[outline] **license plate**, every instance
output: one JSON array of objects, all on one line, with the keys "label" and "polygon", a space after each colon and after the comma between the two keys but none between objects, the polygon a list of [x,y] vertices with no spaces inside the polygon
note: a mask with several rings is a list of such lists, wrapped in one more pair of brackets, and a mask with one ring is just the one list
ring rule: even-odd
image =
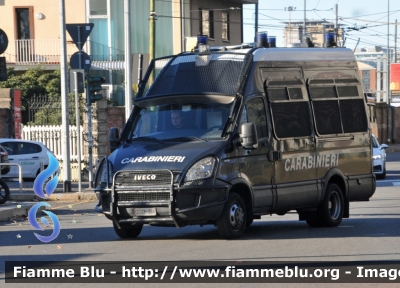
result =
[{"label": "license plate", "polygon": [[137,216],[156,216],[156,208],[135,208],[134,210],[134,214]]}]

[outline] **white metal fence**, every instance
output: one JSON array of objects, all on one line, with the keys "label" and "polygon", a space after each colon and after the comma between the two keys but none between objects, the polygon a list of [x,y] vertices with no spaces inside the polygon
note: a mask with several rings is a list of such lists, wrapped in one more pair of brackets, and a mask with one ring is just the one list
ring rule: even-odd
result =
[{"label": "white metal fence", "polygon": [[[45,144],[53,153],[60,162],[60,166],[61,172],[59,176],[59,182],[63,181],[62,151],[62,126],[60,125],[58,126],[45,125],[41,126],[23,126],[22,131],[22,139],[28,140],[39,141]],[[71,181],[78,181],[79,175],[85,167],[84,163],[81,164],[81,169],[78,169],[77,138],[77,131],[76,126],[69,126],[70,157]],[[83,161],[83,128],[81,125],[80,130],[80,136],[81,158]]]},{"label": "white metal fence", "polygon": [[[43,143],[51,150],[58,160],[62,160],[62,125],[55,126],[51,125],[44,125],[42,126],[23,126],[22,131],[22,139],[28,140],[39,141]],[[70,157],[70,161],[78,161],[77,136],[77,127],[70,125],[69,128]],[[80,139],[81,155],[81,159],[83,159],[83,128],[81,125],[80,130]]]}]

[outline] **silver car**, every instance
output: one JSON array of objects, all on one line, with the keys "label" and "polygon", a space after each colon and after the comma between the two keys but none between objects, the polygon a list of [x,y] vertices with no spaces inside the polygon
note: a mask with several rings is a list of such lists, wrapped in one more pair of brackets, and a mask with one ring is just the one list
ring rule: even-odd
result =
[{"label": "silver car", "polygon": [[385,144],[379,144],[379,142],[375,136],[376,135],[372,135],[373,156],[373,166],[374,174],[376,175],[377,179],[384,179],[386,176],[386,153],[385,149],[389,146]]}]

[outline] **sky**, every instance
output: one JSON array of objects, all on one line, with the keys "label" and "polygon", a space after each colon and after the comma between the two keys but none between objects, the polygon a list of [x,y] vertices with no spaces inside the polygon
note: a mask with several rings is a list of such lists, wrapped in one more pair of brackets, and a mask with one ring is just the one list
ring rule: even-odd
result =
[{"label": "sky", "polygon": [[[326,20],[334,23],[335,19],[335,4],[338,4],[338,15],[339,19],[338,24],[342,24],[345,29],[346,36],[345,46],[352,49],[356,48],[380,46],[387,47],[389,38],[389,47],[393,47],[395,42],[395,27],[394,23],[396,19],[400,24],[400,0],[281,0],[277,1],[271,0],[259,0],[259,31],[267,31],[269,36],[277,36],[277,47],[283,47],[283,32],[285,24],[281,22],[285,22],[294,21],[304,21],[304,10],[306,10],[306,19],[311,20]],[[244,41],[246,43],[254,41],[255,12],[255,4],[243,5]],[[400,40],[400,28],[396,38]],[[291,12],[287,11],[289,7],[293,7]],[[306,2],[306,9],[303,8]],[[389,25],[389,37],[388,36],[388,27]],[[398,48],[400,43],[397,43]]]}]

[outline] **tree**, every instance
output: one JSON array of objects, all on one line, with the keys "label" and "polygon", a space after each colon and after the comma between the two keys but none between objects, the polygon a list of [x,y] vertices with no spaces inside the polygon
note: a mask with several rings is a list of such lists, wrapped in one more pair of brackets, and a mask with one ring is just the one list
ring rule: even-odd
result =
[{"label": "tree", "polygon": [[[8,81],[0,82],[0,88],[9,88],[20,89],[22,93],[22,104],[21,111],[23,124],[27,124],[29,120],[28,109],[29,100],[35,95],[48,95],[48,98],[51,100],[53,107],[47,107],[53,109],[44,109],[36,114],[35,124],[43,123],[44,118],[48,121],[48,124],[55,125],[61,125],[61,74],[60,69],[50,72],[45,70],[40,66],[36,66],[29,69],[23,74],[19,74],[12,68],[7,68]],[[75,123],[75,109],[70,109],[72,113],[70,113],[70,123]],[[70,103],[74,101],[74,97],[71,93],[69,96]]]}]

